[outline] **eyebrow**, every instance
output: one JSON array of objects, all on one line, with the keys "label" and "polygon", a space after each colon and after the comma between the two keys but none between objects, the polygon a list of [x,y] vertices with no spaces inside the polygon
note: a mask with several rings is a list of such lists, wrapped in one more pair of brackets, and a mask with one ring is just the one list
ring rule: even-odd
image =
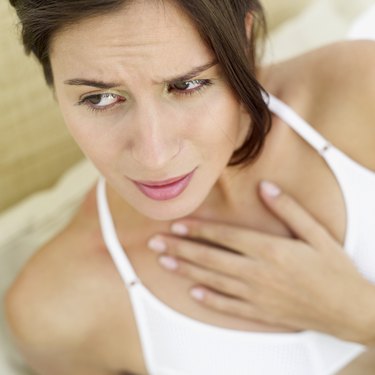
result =
[{"label": "eyebrow", "polygon": [[[74,86],[88,86],[97,88],[102,89],[112,89],[120,86],[123,84],[116,82],[106,82],[98,80],[92,80],[79,78],[75,78],[64,81],[64,84]],[[207,64],[194,68],[190,71],[182,75],[177,76],[170,78],[165,81],[168,85],[173,82],[183,81],[187,81],[195,77],[201,73],[205,71],[218,64],[217,59]]]},{"label": "eyebrow", "polygon": [[197,76],[201,73],[205,71],[218,64],[218,60],[215,60],[207,64],[197,67],[194,68],[190,71],[182,75],[176,76],[168,79],[164,82],[169,83],[181,81],[187,81]]}]

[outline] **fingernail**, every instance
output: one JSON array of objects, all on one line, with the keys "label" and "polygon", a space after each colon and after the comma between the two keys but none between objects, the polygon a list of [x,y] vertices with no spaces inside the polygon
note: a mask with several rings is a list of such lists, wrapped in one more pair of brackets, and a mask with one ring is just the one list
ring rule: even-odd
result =
[{"label": "fingernail", "polygon": [[148,242],[148,247],[155,252],[160,253],[162,253],[166,251],[167,250],[167,246],[164,240],[163,240],[159,237],[152,237]]},{"label": "fingernail", "polygon": [[262,181],[260,185],[261,187],[262,192],[263,192],[267,195],[272,198],[275,198],[280,195],[281,191],[281,189],[276,185],[268,181]]},{"label": "fingernail", "polygon": [[202,301],[204,299],[205,293],[202,289],[196,288],[195,288],[190,291],[191,296],[194,298],[194,299]]},{"label": "fingernail", "polygon": [[168,256],[163,256],[159,258],[159,260],[160,264],[167,269],[172,270],[176,270],[178,266],[178,265],[177,261],[173,258]]},{"label": "fingernail", "polygon": [[184,235],[188,234],[188,229],[186,225],[179,223],[173,223],[171,227],[171,232],[178,235]]}]

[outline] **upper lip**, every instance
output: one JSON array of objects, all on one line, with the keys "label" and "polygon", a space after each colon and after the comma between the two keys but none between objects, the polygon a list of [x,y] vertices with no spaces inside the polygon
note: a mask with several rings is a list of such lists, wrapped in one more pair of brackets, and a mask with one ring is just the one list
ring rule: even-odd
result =
[{"label": "upper lip", "polygon": [[136,180],[135,182],[139,184],[150,186],[162,186],[174,183],[184,178],[193,172],[193,171],[190,172],[183,175],[160,181],[144,181]]}]

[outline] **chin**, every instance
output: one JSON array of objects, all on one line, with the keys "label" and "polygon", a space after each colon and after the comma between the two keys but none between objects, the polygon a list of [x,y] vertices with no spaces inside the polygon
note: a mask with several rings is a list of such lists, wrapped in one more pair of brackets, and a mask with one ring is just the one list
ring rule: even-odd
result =
[{"label": "chin", "polygon": [[141,205],[137,204],[132,204],[129,202],[138,212],[147,217],[153,220],[160,221],[170,221],[180,219],[190,215],[198,209],[201,204],[203,200],[194,199],[194,202],[188,200],[181,197],[170,201],[166,201],[152,202],[148,204]]}]

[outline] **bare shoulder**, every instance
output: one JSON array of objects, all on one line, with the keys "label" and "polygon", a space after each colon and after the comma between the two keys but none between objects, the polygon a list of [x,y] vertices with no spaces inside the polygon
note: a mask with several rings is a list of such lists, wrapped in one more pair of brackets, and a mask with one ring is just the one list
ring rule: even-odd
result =
[{"label": "bare shoulder", "polygon": [[[89,197],[76,217],[68,227],[48,244],[37,252],[20,274],[6,296],[6,307],[9,324],[16,341],[28,361],[44,374],[60,374],[59,369],[66,369],[62,374],[82,373],[93,374],[105,375],[112,365],[122,367],[123,363],[117,363],[116,351],[113,351],[113,345],[108,342],[110,338],[116,343],[116,338],[122,335],[125,346],[127,342],[127,301],[121,282],[104,246],[94,213],[95,209]],[[41,371],[51,368],[50,372]]]},{"label": "bare shoulder", "polygon": [[375,41],[344,41],[331,44],[279,64],[275,68],[275,74],[279,74],[278,87],[282,97],[325,137],[332,143],[351,157],[368,168],[375,170],[375,64]]},{"label": "bare shoulder", "polygon": [[368,106],[368,104],[373,103],[375,96],[375,73],[374,69],[375,59],[375,41],[357,40],[355,41],[344,41],[325,46],[312,52],[308,57],[310,60],[310,73],[313,79],[314,87],[325,98],[331,97],[346,101],[350,99],[354,100],[353,105],[361,109],[365,115],[375,115],[374,105]]},{"label": "bare shoulder", "polygon": [[[375,61],[375,41],[365,40],[358,40],[354,41],[343,41],[330,44],[264,68],[266,72],[262,78],[274,93],[280,93],[295,102],[296,92],[305,100],[309,94],[313,94],[316,100],[318,95],[325,101],[353,97],[357,100],[352,104],[363,106],[374,101],[375,89],[375,71],[374,67]],[[366,107],[365,110],[366,114],[371,114],[375,109]],[[357,98],[359,92],[368,95]]]},{"label": "bare shoulder", "polygon": [[375,68],[375,41],[347,41],[328,46],[317,53],[316,58],[312,66],[313,72],[318,78],[315,82],[312,100],[314,110],[311,111],[312,122],[323,135],[352,158],[368,168],[375,171]]}]

